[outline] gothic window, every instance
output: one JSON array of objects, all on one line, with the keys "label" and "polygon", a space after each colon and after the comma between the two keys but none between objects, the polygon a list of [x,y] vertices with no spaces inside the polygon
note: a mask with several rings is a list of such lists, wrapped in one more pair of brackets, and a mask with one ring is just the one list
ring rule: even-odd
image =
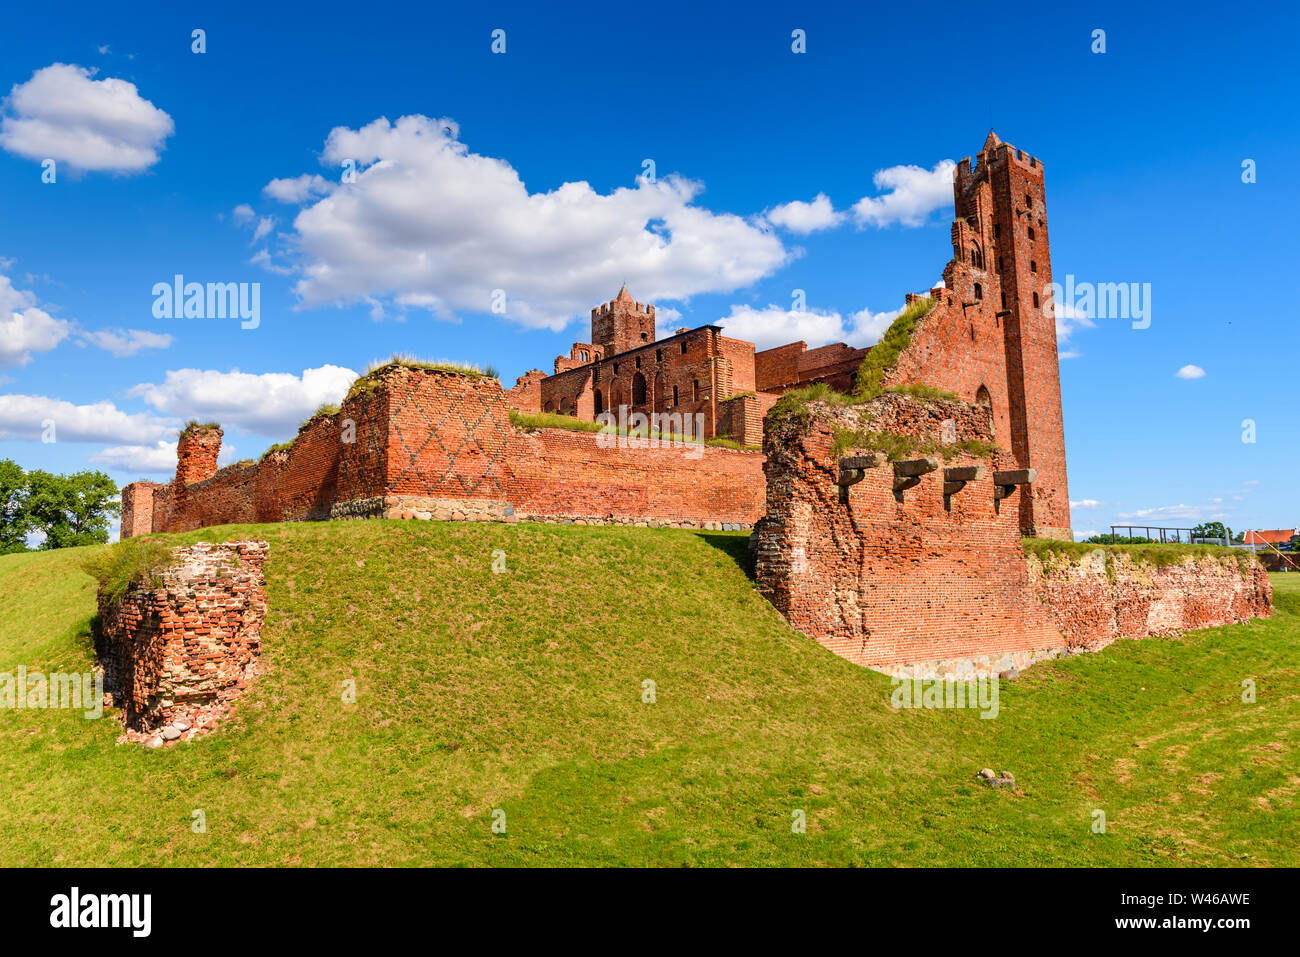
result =
[{"label": "gothic window", "polygon": [[634,407],[646,404],[647,392],[647,385],[646,380],[643,374],[639,372],[634,375],[632,382],[632,403]]},{"label": "gothic window", "polygon": [[662,362],[663,358],[663,354],[662,349],[656,349],[656,361]]},{"label": "gothic window", "polygon": [[1039,295],[1036,291],[1033,295],[1033,307],[1038,308],[1040,304]]},{"label": "gothic window", "polygon": [[980,384],[975,395],[975,403],[991,407],[991,401],[990,394],[985,386]]},{"label": "gothic window", "polygon": [[687,350],[687,342],[683,339],[680,344],[680,348],[681,354],[686,354]]},{"label": "gothic window", "polygon": [[982,285],[978,282],[974,284],[974,296],[977,301],[982,300]]},{"label": "gothic window", "polygon": [[1036,273],[1037,269],[1036,262],[1031,260],[1030,265],[1031,272]]},{"label": "gothic window", "polygon": [[603,396],[601,390],[595,390],[594,395],[594,412],[597,416],[604,411]]}]

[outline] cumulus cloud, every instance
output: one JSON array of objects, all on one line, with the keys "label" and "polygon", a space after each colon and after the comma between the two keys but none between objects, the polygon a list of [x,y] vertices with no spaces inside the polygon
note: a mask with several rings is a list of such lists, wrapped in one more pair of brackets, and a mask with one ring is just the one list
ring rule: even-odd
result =
[{"label": "cumulus cloud", "polygon": [[29,364],[34,353],[51,351],[73,331],[73,324],[66,320],[57,319],[38,307],[34,295],[27,291],[16,289],[8,277],[0,274],[0,366],[19,366]]},{"label": "cumulus cloud", "polygon": [[56,318],[38,306],[35,296],[29,291],[16,289],[8,277],[0,274],[0,366],[28,365],[34,353],[50,351],[70,337],[78,346],[93,345],[120,357],[133,355],[144,349],[168,348],[174,340],[171,335],[133,329],[106,329],[87,332],[79,328],[76,322]]},{"label": "cumulus cloud", "polygon": [[263,194],[282,203],[301,204],[308,200],[328,194],[335,185],[318,174],[303,174],[297,177],[272,179],[263,189]]},{"label": "cumulus cloud", "polygon": [[36,71],[28,82],[15,85],[4,103],[4,113],[0,121],[0,145],[9,152],[38,161],[51,158],[76,170],[133,173],[143,171],[157,162],[164,140],[175,131],[171,116],[140,96],[135,85],[119,78],[93,79],[94,70],[71,64],[56,63]]},{"label": "cumulus cloud", "polygon": [[[295,288],[303,307],[382,301],[416,303],[440,318],[490,311],[496,289],[505,294],[505,316],[526,326],[558,330],[610,296],[624,280],[642,301],[682,300],[695,294],[728,292],[754,283],[792,258],[776,235],[737,215],[713,212],[695,204],[703,185],[674,175],[601,194],[585,182],[568,182],[548,192],[530,192],[508,161],[472,153],[459,140],[455,121],[414,115],[391,122],[383,117],[359,129],[335,128],[326,139],[321,162],[336,169],[351,159],[357,166],[356,176],[297,213],[291,238],[302,275]],[[272,196],[302,196],[301,177],[291,181],[275,180],[265,188]]]},{"label": "cumulus cloud", "polygon": [[876,314],[867,309],[852,313],[846,319],[838,311],[792,310],[776,305],[758,309],[745,305],[732,305],[730,315],[716,321],[728,336],[753,341],[760,350],[801,340],[814,348],[828,343],[843,341],[857,348],[876,343],[901,310]]},{"label": "cumulus cloud", "polygon": [[257,374],[191,369],[169,370],[161,384],[143,383],[132,387],[127,394],[141,399],[159,411],[173,416],[216,421],[227,427],[233,426],[270,437],[279,437],[292,433],[305,418],[323,403],[338,403],[358,373],[346,368],[326,364],[318,368],[304,370],[300,376],[292,373],[271,373]]},{"label": "cumulus cloud", "polygon": [[170,347],[175,339],[169,334],[159,333],[143,330],[117,328],[80,333],[80,338],[90,344],[105,350],[118,357],[127,357],[146,349],[164,349]]},{"label": "cumulus cloud", "polygon": [[1177,378],[1188,380],[1203,378],[1206,374],[1204,369],[1194,364],[1183,365],[1175,374]]},{"label": "cumulus cloud", "polygon": [[834,210],[830,199],[823,193],[818,193],[811,202],[793,201],[773,208],[765,213],[765,217],[769,222],[803,236],[817,231],[834,227],[844,220],[845,214]]},{"label": "cumulus cloud", "polygon": [[882,227],[897,223],[906,226],[921,226],[932,212],[952,204],[955,162],[946,159],[939,162],[930,171],[916,165],[902,165],[879,170],[873,175],[873,184],[884,194],[877,197],[862,197],[850,210],[857,225]]},{"label": "cumulus cloud", "polygon": [[1070,500],[1069,505],[1071,509],[1091,509],[1100,507],[1102,503],[1100,501],[1092,499],[1085,499],[1083,500]]},{"label": "cumulus cloud", "polygon": [[[125,445],[108,447],[89,456],[92,462],[106,465],[130,472],[172,475],[176,470],[178,442],[160,440],[152,445]],[[224,465],[236,461],[236,448],[224,442],[218,456],[218,465]]]},{"label": "cumulus cloud", "polygon": [[10,394],[0,396],[0,439],[41,440],[47,432],[47,424],[53,422],[55,440],[62,442],[97,442],[140,443],[153,442],[175,432],[178,421],[149,414],[124,412],[108,401],[82,405],[39,395]]}]

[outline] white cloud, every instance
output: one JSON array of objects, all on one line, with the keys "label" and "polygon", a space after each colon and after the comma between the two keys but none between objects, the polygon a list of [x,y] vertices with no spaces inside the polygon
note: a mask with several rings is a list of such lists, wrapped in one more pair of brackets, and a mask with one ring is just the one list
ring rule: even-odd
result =
[{"label": "white cloud", "polygon": [[916,165],[902,165],[879,170],[873,175],[873,184],[885,194],[878,197],[864,197],[854,204],[851,211],[858,226],[872,225],[882,227],[896,223],[906,226],[921,226],[932,212],[952,205],[955,162],[946,159],[937,163],[930,171]]},{"label": "white cloud", "polygon": [[297,177],[272,179],[262,190],[265,195],[284,203],[299,204],[313,198],[326,195],[334,188],[334,184],[318,174],[303,174]]},{"label": "white cloud", "polygon": [[94,70],[70,64],[56,63],[36,71],[28,82],[14,86],[4,104],[5,112],[0,122],[0,146],[12,153],[35,160],[54,159],[74,169],[126,173],[141,172],[156,163],[164,140],[175,131],[171,116],[138,95],[136,85],[118,78],[92,79]]},{"label": "white cloud", "polygon": [[811,202],[795,201],[777,206],[765,213],[765,217],[769,222],[801,235],[806,235],[815,231],[831,228],[843,221],[845,214],[834,210],[830,199],[823,193],[819,193]]},{"label": "white cloud", "polygon": [[232,218],[235,222],[240,224],[250,222],[256,215],[252,207],[246,203],[241,203],[232,210]]},{"label": "white cloud", "polygon": [[1077,358],[1081,356],[1081,352],[1074,350],[1066,350],[1058,354],[1058,358],[1062,360]]},{"label": "white cloud", "polygon": [[268,234],[276,223],[276,219],[272,216],[264,216],[259,219],[253,234],[252,242],[256,242]]},{"label": "white cloud", "polygon": [[1204,377],[1206,374],[1204,369],[1191,363],[1182,367],[1175,373],[1176,377],[1186,380],[1198,379]]},{"label": "white cloud", "polygon": [[66,320],[57,319],[38,307],[32,293],[14,288],[8,276],[0,275],[0,366],[25,365],[31,361],[33,353],[51,351],[73,331],[73,324]]},{"label": "white cloud", "polygon": [[271,373],[257,374],[191,369],[169,370],[161,384],[142,383],[128,390],[128,396],[138,397],[157,410],[181,418],[196,418],[215,421],[227,427],[233,426],[271,437],[281,437],[292,433],[300,423],[322,403],[341,401],[357,374],[349,369],[331,365],[304,370],[301,376],[290,373]]},{"label": "white cloud", "polygon": [[1147,519],[1156,524],[1166,520],[1189,520],[1199,522],[1211,517],[1210,513],[1214,511],[1212,505],[1194,505],[1180,504],[1138,510],[1133,512],[1119,514],[1119,518],[1123,520]]},{"label": "white cloud", "polygon": [[80,333],[81,339],[118,357],[130,356],[146,349],[165,349],[172,345],[174,338],[169,334],[133,329],[104,329],[91,332]]},{"label": "white cloud", "polygon": [[1083,500],[1072,500],[1068,503],[1071,509],[1091,509],[1100,507],[1102,503],[1100,501],[1092,499],[1085,499]]},{"label": "white cloud", "polygon": [[108,400],[82,406],[44,396],[11,394],[0,396],[0,438],[41,440],[48,421],[54,423],[54,440],[61,442],[105,442],[134,443],[153,442],[176,431],[176,420],[162,418],[146,413],[125,413]]},{"label": "white cloud", "polygon": [[[641,301],[682,300],[694,294],[728,292],[754,283],[792,258],[777,236],[736,215],[712,212],[694,204],[703,186],[673,174],[601,195],[585,182],[568,182],[548,192],[531,193],[507,161],[468,152],[453,121],[417,115],[402,117],[395,124],[381,118],[357,130],[339,127],[328,135],[321,162],[336,169],[349,159],[357,164],[356,178],[296,214],[294,243],[303,274],[295,289],[305,307],[418,297],[438,318],[452,318],[457,311],[488,313],[495,289],[506,293],[506,316],[526,326],[558,330],[610,296],[624,280]],[[271,191],[296,196],[291,189],[267,184]]]},{"label": "white cloud", "polygon": [[[152,445],[125,445],[109,447],[91,455],[90,460],[95,463],[108,465],[128,472],[174,474],[176,469],[178,442],[160,440]],[[218,465],[226,465],[236,460],[234,446],[223,443],[218,458]]]},{"label": "white cloud", "polygon": [[732,304],[730,316],[719,319],[716,324],[722,326],[726,335],[754,342],[759,351],[803,339],[812,349],[828,343],[843,341],[857,348],[877,342],[901,310],[884,313],[874,313],[866,309],[851,314],[847,320],[837,311],[793,311],[777,305],[769,305],[762,309]]}]

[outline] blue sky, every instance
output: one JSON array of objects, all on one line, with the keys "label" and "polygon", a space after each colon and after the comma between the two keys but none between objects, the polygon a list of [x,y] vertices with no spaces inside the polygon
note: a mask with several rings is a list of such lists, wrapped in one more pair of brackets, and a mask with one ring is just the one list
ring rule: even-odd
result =
[{"label": "blue sky", "polygon": [[[636,296],[659,304],[661,332],[713,322],[767,346],[790,340],[871,342],[909,292],[930,288],[950,256],[951,193],[944,164],[978,151],[989,129],[1044,161],[1055,279],[1151,284],[1150,328],[1104,317],[1065,324],[1061,369],[1074,530],[1084,534],[1120,521],[1184,526],[1215,517],[1236,528],[1295,526],[1297,304],[1292,286],[1300,129],[1291,117],[1299,86],[1289,46],[1300,16],[1280,4],[1227,13],[1181,4],[1171,16],[1114,4],[1079,11],[1004,4],[985,16],[969,4],[851,10],[811,4],[612,6],[318,4],[290,7],[226,4],[13,7],[0,40],[0,457],[55,471],[102,467],[119,482],[166,476],[175,426],[189,417],[221,420],[235,458],[255,457],[347,384],[348,375],[395,351],[495,365],[506,384],[588,337],[588,310],[627,282]],[[153,287],[180,272],[190,281],[260,283],[260,324],[252,330],[231,319],[155,318]],[[340,184],[346,157],[356,157],[359,178]],[[506,315],[489,311],[494,289],[506,293]],[[805,290],[807,312],[790,314],[794,289]],[[806,31],[807,53],[791,52],[793,30]],[[205,30],[206,53],[192,53],[192,30]],[[56,182],[42,182],[43,159],[54,157]],[[1105,30],[1106,53],[1092,53],[1094,29]],[[1245,159],[1255,160],[1256,183],[1241,182]],[[505,53],[491,52],[495,29],[505,30]],[[52,417],[56,442],[40,441]]]}]

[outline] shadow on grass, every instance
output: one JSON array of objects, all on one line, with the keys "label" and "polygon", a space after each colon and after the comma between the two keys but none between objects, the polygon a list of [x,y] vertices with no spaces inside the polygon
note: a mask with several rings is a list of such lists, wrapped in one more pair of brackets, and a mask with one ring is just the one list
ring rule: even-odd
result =
[{"label": "shadow on grass", "polygon": [[696,535],[710,545],[725,553],[734,560],[749,579],[755,580],[754,562],[749,550],[749,536],[744,534],[724,532],[696,531]]}]

